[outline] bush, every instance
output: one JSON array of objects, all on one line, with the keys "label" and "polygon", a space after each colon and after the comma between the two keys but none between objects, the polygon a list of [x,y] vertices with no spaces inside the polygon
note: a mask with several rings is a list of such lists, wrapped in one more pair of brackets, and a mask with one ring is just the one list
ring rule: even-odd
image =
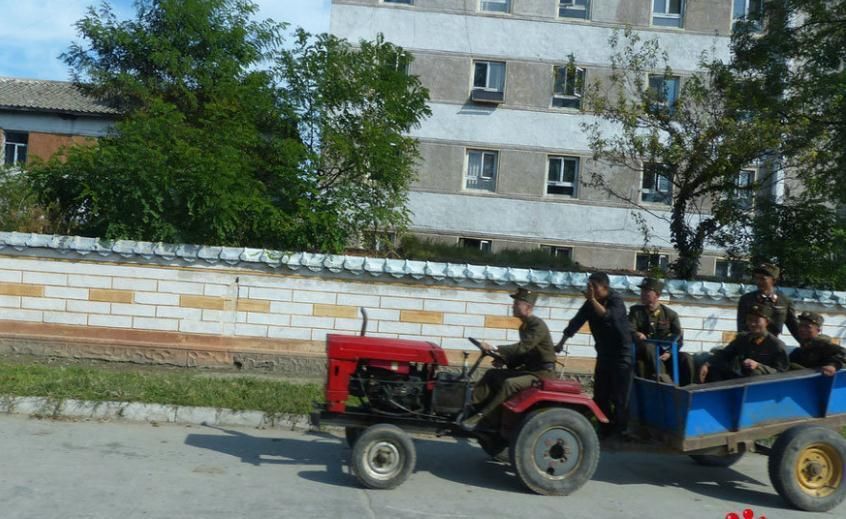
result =
[{"label": "bush", "polygon": [[496,252],[485,252],[478,249],[443,243],[431,240],[423,240],[409,236],[403,238],[397,253],[402,258],[413,260],[468,264],[540,269],[549,270],[573,270],[577,265],[571,259],[563,257],[554,257],[547,252],[539,249],[529,250],[507,249]]}]

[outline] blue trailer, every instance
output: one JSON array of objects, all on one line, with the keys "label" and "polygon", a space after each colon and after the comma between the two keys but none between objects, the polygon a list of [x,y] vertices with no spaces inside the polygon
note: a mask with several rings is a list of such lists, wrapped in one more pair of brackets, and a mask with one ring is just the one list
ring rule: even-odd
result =
[{"label": "blue trailer", "polygon": [[748,451],[769,455],[769,475],[774,488],[791,506],[807,511],[827,511],[838,505],[846,496],[843,465],[846,460],[846,440],[838,432],[846,423],[846,370],[841,370],[833,376],[825,376],[814,370],[803,370],[710,383],[678,387],[678,347],[674,342],[661,345],[672,350],[674,384],[635,377],[631,405],[631,421],[645,435],[676,452],[688,454],[701,464],[729,466]]}]

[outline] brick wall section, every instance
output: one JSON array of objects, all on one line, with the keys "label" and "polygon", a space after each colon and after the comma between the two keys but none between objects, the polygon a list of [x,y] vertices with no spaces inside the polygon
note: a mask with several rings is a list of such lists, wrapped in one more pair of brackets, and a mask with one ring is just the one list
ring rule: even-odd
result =
[{"label": "brick wall section", "polygon": [[[396,282],[383,278],[342,279],[325,272],[304,275],[253,271],[218,265],[164,266],[0,255],[0,321],[47,325],[68,325],[87,330],[94,339],[105,329],[171,332],[184,335],[268,340],[266,344],[301,343],[311,351],[319,351],[327,333],[357,333],[362,325],[358,307],[366,307],[369,317],[368,334],[379,337],[425,339],[452,350],[471,349],[468,336],[496,343],[517,341],[519,321],[510,316],[509,290],[485,288],[474,289],[442,284]],[[730,341],[735,330],[735,303],[729,301],[681,300],[667,302],[680,314],[685,333],[685,350],[694,352],[710,349]],[[541,297],[535,312],[546,321],[555,341],[584,300],[578,293],[548,292]],[[838,339],[846,336],[846,314],[830,312],[827,308],[801,307],[823,312],[826,317],[825,333]],[[594,358],[593,342],[587,325],[569,343],[571,356]],[[787,344],[796,344],[789,335],[784,337]]]}]

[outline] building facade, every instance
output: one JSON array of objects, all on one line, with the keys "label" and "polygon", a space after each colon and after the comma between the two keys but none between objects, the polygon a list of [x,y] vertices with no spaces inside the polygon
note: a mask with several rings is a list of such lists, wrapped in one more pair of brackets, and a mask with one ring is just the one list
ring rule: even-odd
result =
[{"label": "building facade", "polygon": [[[594,120],[582,98],[583,85],[608,77],[611,71],[609,37],[628,26],[646,39],[657,38],[676,76],[667,81],[659,70],[649,80],[671,97],[677,94],[682,78],[696,71],[702,52],[713,51],[718,58],[727,59],[733,21],[761,7],[756,0],[332,0],[331,33],[354,42],[384,34],[386,40],[405,48],[415,56],[409,72],[418,76],[430,92],[431,117],[412,133],[419,139],[422,158],[410,197],[411,229],[417,235],[486,249],[541,248],[593,267],[626,270],[643,270],[673,260],[668,224],[660,217],[668,212],[672,189],[661,175],[624,170],[609,172],[617,191],[628,193],[651,210],[641,211],[590,185],[588,173],[597,168],[581,125]],[[708,250],[702,260],[701,274],[729,275],[732,265],[716,250]],[[650,245],[658,254],[645,254],[641,220],[653,229]]]},{"label": "building facade", "polygon": [[69,82],[0,77],[0,163],[9,166],[26,162],[32,158],[49,159],[63,147],[106,135],[117,119],[119,114],[115,109],[104,105],[84,95]]}]

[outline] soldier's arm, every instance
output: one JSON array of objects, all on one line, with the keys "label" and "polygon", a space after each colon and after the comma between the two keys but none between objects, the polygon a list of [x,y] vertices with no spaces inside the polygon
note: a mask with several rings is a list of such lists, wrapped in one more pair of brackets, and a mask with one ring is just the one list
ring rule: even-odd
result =
[{"label": "soldier's arm", "polygon": [[589,314],[590,303],[586,301],[578,311],[576,315],[569,321],[568,325],[563,332],[563,335],[567,338],[572,337],[587,321]]},{"label": "soldier's arm", "polygon": [[830,350],[826,356],[823,365],[831,365],[837,370],[843,369],[846,364],[846,350],[845,348],[832,344]]},{"label": "soldier's arm", "polygon": [[674,312],[670,324],[671,335],[677,339],[678,348],[681,349],[683,345],[683,332],[678,314]]},{"label": "soldier's arm", "polygon": [[738,303],[737,312],[737,331],[740,332],[746,331],[746,325],[745,321],[747,312],[747,305],[746,301],[747,301],[746,295],[742,295]]}]

